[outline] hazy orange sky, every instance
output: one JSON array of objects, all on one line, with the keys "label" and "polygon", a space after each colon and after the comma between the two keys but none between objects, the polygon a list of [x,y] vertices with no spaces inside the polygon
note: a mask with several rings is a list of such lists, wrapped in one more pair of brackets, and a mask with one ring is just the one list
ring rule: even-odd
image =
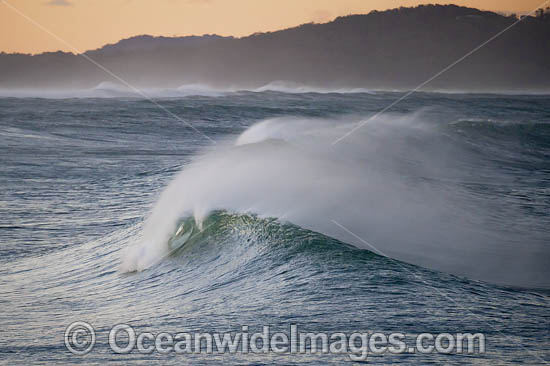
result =
[{"label": "hazy orange sky", "polygon": [[[0,0],[0,51],[9,52],[35,53],[60,50],[73,51],[72,49],[15,11],[13,7],[80,51],[98,48],[107,43],[114,43],[123,38],[144,34],[169,36],[198,35],[213,33],[223,35],[244,36],[255,32],[281,29],[309,22],[327,22],[340,15],[367,13],[372,10],[382,10],[403,6],[413,6],[430,2],[399,0]],[[541,4],[544,0],[456,0],[451,3],[488,10],[520,13],[530,11]]]}]

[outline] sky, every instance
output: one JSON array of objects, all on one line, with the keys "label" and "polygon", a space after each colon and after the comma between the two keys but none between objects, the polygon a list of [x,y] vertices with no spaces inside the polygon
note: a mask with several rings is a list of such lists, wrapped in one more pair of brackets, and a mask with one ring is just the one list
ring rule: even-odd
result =
[{"label": "sky", "polygon": [[[175,36],[213,34],[238,37],[258,32],[272,31],[310,22],[326,22],[343,15],[367,13],[373,10],[383,10],[404,6],[408,7],[431,2],[408,0],[0,0],[0,52],[38,53],[57,50],[79,52],[98,48],[109,43],[115,43],[121,39],[137,35],[148,34],[155,36]],[[537,8],[544,0],[449,0],[443,2],[495,11],[525,13]]]}]

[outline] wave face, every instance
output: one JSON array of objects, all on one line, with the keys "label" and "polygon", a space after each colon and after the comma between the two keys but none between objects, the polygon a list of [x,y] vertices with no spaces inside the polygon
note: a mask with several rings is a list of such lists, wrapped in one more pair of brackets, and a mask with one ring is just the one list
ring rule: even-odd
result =
[{"label": "wave face", "polygon": [[[0,235],[0,300],[7,311],[0,312],[3,339],[0,343],[0,359],[12,364],[117,364],[243,364],[349,364],[347,355],[283,354],[273,358],[255,354],[215,355],[114,354],[107,345],[108,330],[120,322],[132,325],[137,332],[237,332],[246,324],[253,333],[270,324],[274,330],[287,331],[291,323],[308,332],[402,332],[412,339],[418,333],[484,333],[487,339],[486,354],[382,354],[368,359],[378,364],[498,365],[523,363],[537,365],[550,357],[546,342],[550,297],[549,266],[550,97],[421,93],[409,96],[391,112],[373,120],[337,144],[331,144],[357,124],[402,96],[398,93],[287,93],[267,91],[161,98],[156,101],[182,120],[177,120],[147,100],[126,97],[53,99],[0,97]],[[75,320],[91,322],[98,334],[95,350],[77,360],[63,345],[64,330]],[[185,121],[216,141],[215,145],[180,121]]]}]

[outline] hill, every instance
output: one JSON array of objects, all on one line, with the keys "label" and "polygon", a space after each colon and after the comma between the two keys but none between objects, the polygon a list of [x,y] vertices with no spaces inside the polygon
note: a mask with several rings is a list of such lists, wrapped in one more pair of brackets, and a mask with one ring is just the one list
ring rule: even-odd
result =
[{"label": "hill", "polygon": [[[358,87],[381,89],[404,89],[413,88],[515,22],[518,18],[480,10],[452,5],[424,5],[413,8],[402,8],[366,14],[340,17],[329,23],[317,24],[312,23],[274,32],[260,33],[241,38],[223,37],[212,35],[172,38],[144,36],[135,37],[85,53],[94,60],[132,84],[142,87],[175,87],[189,83],[199,83],[225,87],[258,87],[277,80],[282,80],[325,88]],[[426,89],[479,90],[550,90],[550,16],[541,15],[537,17],[528,17],[426,86]],[[0,88],[89,88],[105,81],[115,81],[111,77],[81,56],[62,52],[53,52],[33,56],[20,54],[0,54]]]}]

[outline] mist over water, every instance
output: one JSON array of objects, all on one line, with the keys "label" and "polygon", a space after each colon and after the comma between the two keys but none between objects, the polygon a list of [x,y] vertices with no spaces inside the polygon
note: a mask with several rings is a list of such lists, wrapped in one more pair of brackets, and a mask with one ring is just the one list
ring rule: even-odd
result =
[{"label": "mist over water", "polygon": [[[135,96],[23,98],[0,98],[0,183],[4,189],[0,199],[0,291],[5,309],[0,318],[7,340],[0,341],[0,358],[14,364],[63,364],[76,362],[63,344],[64,329],[74,320],[90,321],[99,333],[95,351],[76,361],[89,364],[126,363],[206,364],[212,361],[248,364],[266,362],[258,355],[193,355],[181,357],[156,354],[113,355],[106,343],[108,329],[119,323],[130,323],[138,332],[237,331],[246,323],[253,332],[268,324],[281,331],[293,323],[311,332],[399,331],[410,335],[426,332],[483,332],[488,339],[487,353],[478,355],[412,354],[386,354],[368,360],[375,364],[515,364],[519,358],[526,364],[539,364],[550,356],[544,340],[548,332],[549,264],[550,100],[548,96],[417,93],[389,112],[371,121],[336,145],[334,141],[402,95],[388,92],[291,93],[241,90],[209,95],[155,98],[162,106],[216,141],[215,145],[149,101]],[[348,359],[339,355],[282,355],[269,361],[275,364],[348,364]]]}]

